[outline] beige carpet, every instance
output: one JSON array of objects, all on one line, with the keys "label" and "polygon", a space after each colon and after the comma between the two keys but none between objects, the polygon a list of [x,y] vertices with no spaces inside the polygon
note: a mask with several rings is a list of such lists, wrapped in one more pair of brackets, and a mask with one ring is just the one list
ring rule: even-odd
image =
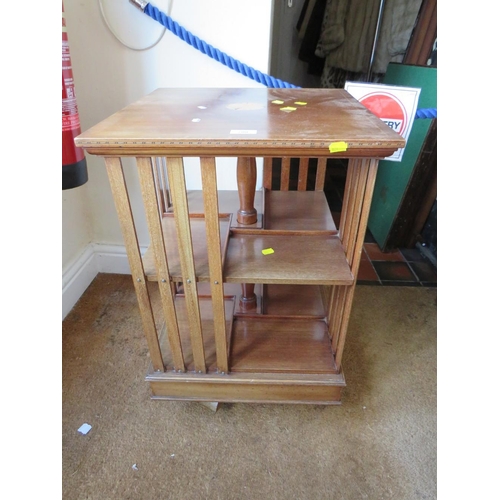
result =
[{"label": "beige carpet", "polygon": [[[305,499],[388,499],[403,500],[436,498],[436,288],[357,286],[343,366],[347,382],[342,406],[275,405],[269,404],[221,404],[216,413],[199,403],[152,401],[144,377],[148,364],[148,352],[141,328],[138,310],[130,276],[99,274],[63,322],[62,486],[64,499],[196,500],[201,499]],[[77,431],[84,422],[93,428],[84,436]]]}]

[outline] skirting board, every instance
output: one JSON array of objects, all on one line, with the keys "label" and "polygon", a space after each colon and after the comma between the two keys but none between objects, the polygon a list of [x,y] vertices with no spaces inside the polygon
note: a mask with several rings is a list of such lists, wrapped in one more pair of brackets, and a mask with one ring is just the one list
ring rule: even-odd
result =
[{"label": "skirting board", "polygon": [[[125,248],[123,245],[113,245],[94,243],[90,243],[80,255],[66,266],[62,274],[62,320],[65,318],[94,279],[98,273],[130,274],[130,269]],[[145,252],[146,248],[141,248],[141,253]]]}]

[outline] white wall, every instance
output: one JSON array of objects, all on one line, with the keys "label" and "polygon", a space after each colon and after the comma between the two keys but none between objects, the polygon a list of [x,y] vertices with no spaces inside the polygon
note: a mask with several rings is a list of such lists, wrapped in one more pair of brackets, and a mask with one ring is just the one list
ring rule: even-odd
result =
[{"label": "white wall", "polygon": [[[110,31],[101,14],[99,1],[84,2],[65,0],[64,5],[74,79],[82,132],[134,101],[160,87],[262,87],[262,85],[228,68],[198,51],[167,30],[158,44],[147,50],[132,50],[123,45]],[[170,12],[172,18],[201,39],[250,66],[269,74],[272,0],[257,0],[251,3],[236,2],[231,0],[173,0]],[[89,179],[87,184],[70,192],[63,192],[63,272],[85,252],[89,243],[95,247],[124,245],[102,157],[87,155]],[[124,161],[125,173],[129,186],[132,208],[136,212],[137,232],[141,246],[148,244],[147,225],[143,214],[138,181],[132,161]],[[139,19],[137,26],[130,24],[128,30],[133,38],[135,29],[139,44],[144,24],[150,23],[151,29],[158,30],[158,24],[125,0],[101,0],[110,4],[118,2],[127,12],[127,17]],[[235,161],[224,159],[229,165],[219,177],[219,189],[236,189]],[[199,184],[196,169],[187,165],[187,188],[197,188]],[[169,6],[168,0],[160,0],[151,3],[166,12]],[[114,18],[108,18],[112,26],[121,21]],[[262,182],[259,174],[258,185]],[[97,265],[97,270],[104,270]]]}]

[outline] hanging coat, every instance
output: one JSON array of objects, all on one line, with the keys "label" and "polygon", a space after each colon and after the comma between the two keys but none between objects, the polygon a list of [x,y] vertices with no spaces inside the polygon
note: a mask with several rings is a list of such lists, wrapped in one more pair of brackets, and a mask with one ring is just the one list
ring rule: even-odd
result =
[{"label": "hanging coat", "polygon": [[[352,72],[368,73],[379,13],[380,0],[328,0],[322,25],[320,39],[316,48],[316,56],[325,58],[324,72],[330,71],[332,67]],[[389,62],[401,62],[406,51],[418,14],[422,0],[385,0],[379,30],[379,34],[372,69],[373,73],[385,73]]]}]

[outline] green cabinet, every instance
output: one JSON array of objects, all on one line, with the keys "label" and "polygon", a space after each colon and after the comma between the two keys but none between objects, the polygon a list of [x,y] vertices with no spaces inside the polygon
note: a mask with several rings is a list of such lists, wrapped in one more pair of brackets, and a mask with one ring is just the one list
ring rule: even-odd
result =
[{"label": "green cabinet", "polygon": [[[407,193],[407,188],[423,145],[432,123],[432,119],[414,119],[413,127],[407,141],[407,145],[401,162],[396,162],[385,160],[380,161],[378,174],[374,190],[372,204],[368,224],[368,228],[381,249],[384,250],[396,217],[404,197]],[[437,108],[437,68],[391,63],[384,78],[383,84],[421,88],[418,105],[418,109]]]}]

